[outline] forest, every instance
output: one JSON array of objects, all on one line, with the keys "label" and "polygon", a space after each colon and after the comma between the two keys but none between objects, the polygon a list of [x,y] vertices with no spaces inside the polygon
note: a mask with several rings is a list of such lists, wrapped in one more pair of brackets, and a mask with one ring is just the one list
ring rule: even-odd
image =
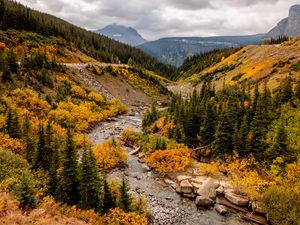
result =
[{"label": "forest", "polygon": [[[194,91],[187,99],[175,94],[170,101],[169,106],[166,110],[158,111],[154,106],[148,110],[144,117],[143,124],[144,132],[151,135],[156,134],[161,137],[156,143],[159,149],[166,149],[170,139],[179,143],[183,143],[191,149],[204,146],[211,150],[204,155],[210,156],[215,160],[201,169],[213,177],[219,171],[228,173],[236,187],[254,198],[261,200],[267,213],[272,217],[271,221],[275,224],[299,224],[299,174],[300,170],[299,147],[299,122],[300,92],[300,81],[288,77],[283,80],[275,93],[271,93],[267,83],[259,87],[256,83],[255,88],[248,85],[224,86],[222,90],[216,90],[210,82],[203,83],[200,92]],[[164,171],[165,167],[162,163],[159,168]],[[165,160],[157,158],[157,161],[161,163]],[[173,170],[178,167],[172,164]],[[151,155],[150,160],[155,156]]]},{"label": "forest", "polygon": [[133,61],[142,68],[145,68],[156,72],[159,74],[169,77],[172,75],[175,70],[172,66],[169,66],[159,62],[155,59],[136,48],[126,45],[120,43],[103,36],[76,26],[53,16],[30,9],[17,2],[6,0],[0,0],[0,29],[5,30],[10,29],[30,31],[38,33],[48,37],[51,36],[61,37],[70,42],[75,44],[77,48],[81,50],[88,55],[104,62],[121,63],[127,64],[129,60]]}]

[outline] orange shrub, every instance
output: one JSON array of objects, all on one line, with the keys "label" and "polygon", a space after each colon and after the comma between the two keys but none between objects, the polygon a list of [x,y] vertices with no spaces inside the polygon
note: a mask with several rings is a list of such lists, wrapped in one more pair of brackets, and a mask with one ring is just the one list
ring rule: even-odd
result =
[{"label": "orange shrub", "polygon": [[183,147],[178,149],[164,150],[160,150],[153,153],[147,158],[147,163],[153,168],[158,171],[163,172],[175,172],[184,171],[186,167],[190,164],[190,153],[188,149],[189,148]]},{"label": "orange shrub", "polygon": [[0,149],[9,150],[17,154],[22,154],[24,150],[24,146],[19,140],[11,138],[10,136],[6,134],[0,133]]},{"label": "orange shrub", "polygon": [[116,208],[111,210],[110,210],[108,214],[106,215],[106,219],[105,224],[108,225],[147,225],[148,223],[148,221],[146,215],[142,214],[140,215],[134,212],[125,213],[124,211],[118,208]]},{"label": "orange shrub", "polygon": [[114,142],[110,140],[103,143],[95,146],[93,150],[94,153],[99,167],[102,168],[104,164],[106,168],[107,169],[111,169],[121,164],[124,164],[127,160],[128,156],[124,149],[121,147],[120,143]]}]

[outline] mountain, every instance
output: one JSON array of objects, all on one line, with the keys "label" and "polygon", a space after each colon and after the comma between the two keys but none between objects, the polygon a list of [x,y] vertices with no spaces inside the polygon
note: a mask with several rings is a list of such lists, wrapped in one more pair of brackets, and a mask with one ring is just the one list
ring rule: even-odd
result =
[{"label": "mountain", "polygon": [[179,92],[185,94],[190,93],[195,88],[200,88],[204,82],[211,82],[215,88],[220,90],[225,85],[250,84],[253,89],[256,83],[263,85],[267,80],[269,88],[275,94],[281,81],[287,77],[291,76],[294,81],[300,78],[300,37],[297,37],[288,42],[283,43],[279,46],[269,45],[248,46],[238,49],[227,50],[227,52],[221,51],[214,51],[209,54],[203,56],[199,56],[186,61],[179,69],[180,77],[181,81],[179,86],[173,88]]},{"label": "mountain", "polygon": [[18,30],[32,31],[47,36],[59,36],[68,41],[72,42],[81,50],[88,55],[93,57],[102,62],[123,63],[127,63],[130,59],[137,65],[143,68],[154,71],[162,75],[167,76],[173,74],[174,70],[173,68],[160,62],[142,51],[138,49],[121,43],[106,37],[107,36],[100,35],[69,23],[57,17],[28,8],[17,2],[5,0],[0,0],[0,29],[5,30],[13,29]]},{"label": "mountain", "polygon": [[111,24],[102,29],[97,30],[96,33],[101,34],[117,41],[133,46],[137,46],[147,42],[134,28],[130,27],[126,27],[121,25],[115,24]]},{"label": "mountain", "polygon": [[185,37],[179,38],[177,37],[160,39],[152,42],[148,42],[138,46],[137,47],[164,63],[179,67],[187,57],[193,55],[210,51],[217,49],[231,48],[245,45],[250,44],[259,44],[264,36],[264,34],[256,34],[258,35],[238,36],[227,36],[205,37]]},{"label": "mountain", "polygon": [[270,39],[268,38],[273,38],[275,39],[281,36],[281,37],[285,36],[291,38],[295,37],[299,35],[300,35],[300,5],[292,5],[294,6],[290,7],[289,14],[289,16],[280,21],[271,31],[269,31],[265,37],[265,38]]}]

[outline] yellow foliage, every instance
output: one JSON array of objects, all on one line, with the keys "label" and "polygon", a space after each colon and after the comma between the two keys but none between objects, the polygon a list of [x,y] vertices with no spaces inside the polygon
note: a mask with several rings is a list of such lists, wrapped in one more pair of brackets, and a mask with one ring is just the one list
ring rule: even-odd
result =
[{"label": "yellow foliage", "polygon": [[158,133],[160,133],[164,135],[168,135],[169,129],[174,128],[174,122],[172,121],[167,121],[167,118],[166,117],[162,117],[160,118],[156,121],[154,127],[155,125],[158,129]]},{"label": "yellow foliage", "polygon": [[227,160],[226,170],[231,176],[231,182],[233,186],[242,192],[245,192],[249,196],[255,199],[259,199],[262,193],[266,191],[271,186],[275,185],[275,182],[271,179],[266,178],[268,177],[262,177],[260,173],[256,170],[254,166],[255,162],[255,159],[252,155],[244,159],[240,159],[236,153],[233,157]]},{"label": "yellow foliage", "polygon": [[126,151],[121,147],[120,143],[114,142],[110,140],[95,146],[93,150],[94,153],[97,161],[98,167],[102,168],[104,164],[106,168],[109,169],[115,168],[117,166],[126,162],[128,157]]},{"label": "yellow foliage", "polygon": [[0,51],[2,52],[6,52],[7,48],[5,43],[4,42],[0,42]]},{"label": "yellow foliage", "polygon": [[124,211],[118,208],[116,208],[109,211],[106,217],[106,221],[105,221],[107,225],[147,225],[148,223],[148,221],[145,214],[140,215],[134,212],[125,213]]},{"label": "yellow foliage", "polygon": [[92,91],[92,92],[89,93],[87,97],[89,99],[87,100],[93,101],[99,105],[100,104],[101,104],[105,103],[105,99],[102,95]]},{"label": "yellow foliage", "polygon": [[139,138],[139,136],[137,132],[135,131],[134,127],[130,126],[128,127],[127,127],[122,131],[121,136],[121,140],[125,142],[125,143],[129,143],[133,144],[138,142]]},{"label": "yellow foliage", "polygon": [[1,139],[0,145],[0,149],[7,150],[9,150],[17,154],[22,154],[24,150],[24,146],[19,140],[11,138],[10,136],[6,134],[0,133],[0,141]]},{"label": "yellow foliage", "polygon": [[4,115],[0,115],[0,130],[4,129],[4,128],[6,124],[6,119]]},{"label": "yellow foliage", "polygon": [[200,163],[200,165],[199,170],[201,174],[212,177],[218,177],[220,174],[220,170],[219,172],[220,167],[220,163],[218,162],[213,162],[211,163]]},{"label": "yellow foliage", "polygon": [[73,97],[81,98],[85,98],[86,97],[86,93],[84,89],[83,89],[79,86],[75,85],[72,85],[71,89],[71,93]]},{"label": "yellow foliage", "polygon": [[189,150],[185,147],[181,148],[168,150],[161,150],[153,152],[147,159],[147,163],[153,168],[158,171],[163,172],[175,172],[184,171],[186,167],[190,164],[190,154]]},{"label": "yellow foliage", "polygon": [[76,133],[74,136],[74,141],[77,147],[77,148],[81,148],[85,146],[87,147],[92,145],[92,141],[87,135],[80,133]]}]

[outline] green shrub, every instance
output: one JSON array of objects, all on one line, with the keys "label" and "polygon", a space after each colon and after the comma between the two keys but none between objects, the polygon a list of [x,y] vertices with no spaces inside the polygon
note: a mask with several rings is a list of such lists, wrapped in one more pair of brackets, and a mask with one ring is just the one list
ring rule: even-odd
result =
[{"label": "green shrub", "polygon": [[263,206],[268,215],[270,219],[272,224],[277,225],[300,225],[300,194],[292,191],[287,188],[283,187],[273,187],[268,190],[264,195],[262,200],[263,202]]},{"label": "green shrub", "polygon": [[9,151],[0,150],[0,184],[8,189],[13,192],[13,193],[20,202],[20,207],[25,208],[31,208],[35,207],[36,203],[35,190],[34,186],[35,186],[34,176],[29,167],[29,165],[26,160],[19,155],[17,155]]}]

